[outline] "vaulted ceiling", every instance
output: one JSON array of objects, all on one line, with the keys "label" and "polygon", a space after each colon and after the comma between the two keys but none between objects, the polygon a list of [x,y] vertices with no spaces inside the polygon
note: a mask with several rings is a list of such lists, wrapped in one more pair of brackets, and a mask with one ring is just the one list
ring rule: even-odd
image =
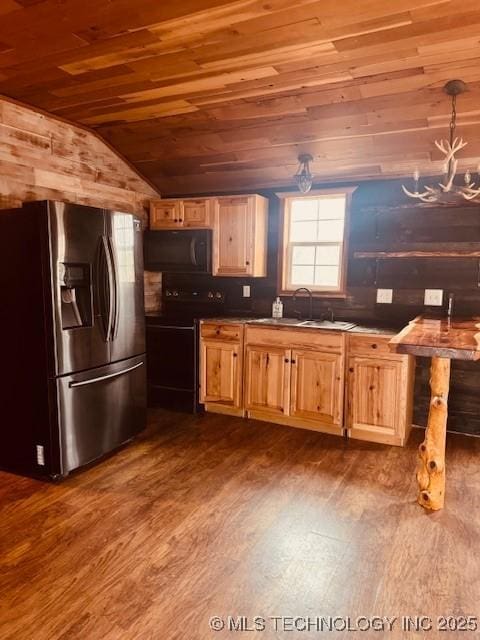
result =
[{"label": "vaulted ceiling", "polygon": [[97,130],[165,194],[200,193],[290,185],[299,152],[310,152],[314,157],[313,169],[321,181],[375,178],[405,175],[415,166],[425,173],[434,174],[443,162],[432,141],[446,135],[450,105],[440,88],[447,80],[458,77],[469,83],[469,92],[459,98],[460,132],[470,143],[462,152],[462,165],[474,162],[480,150],[480,6],[476,0],[66,0],[2,0],[0,7],[0,93]]}]

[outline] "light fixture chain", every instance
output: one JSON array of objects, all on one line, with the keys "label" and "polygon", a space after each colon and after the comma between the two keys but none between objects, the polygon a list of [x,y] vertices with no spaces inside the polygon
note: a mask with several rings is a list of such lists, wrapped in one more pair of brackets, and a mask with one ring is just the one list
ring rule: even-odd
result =
[{"label": "light fixture chain", "polygon": [[450,126],[450,144],[452,145],[453,143],[456,126],[456,119],[457,115],[456,110],[456,95],[452,95],[452,108]]}]

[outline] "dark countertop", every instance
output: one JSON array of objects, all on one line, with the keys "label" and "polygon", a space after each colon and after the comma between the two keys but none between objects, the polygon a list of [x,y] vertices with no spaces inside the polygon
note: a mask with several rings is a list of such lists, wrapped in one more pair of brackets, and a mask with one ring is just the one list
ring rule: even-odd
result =
[{"label": "dark countertop", "polygon": [[338,331],[350,333],[356,333],[392,336],[396,335],[405,325],[399,325],[398,327],[375,325],[349,323],[350,328],[336,328],[308,326],[302,325],[305,320],[283,318],[279,321],[273,318],[254,318],[236,317],[220,316],[222,317],[206,318],[201,320],[205,322],[216,322],[225,324],[229,323],[250,324],[267,327],[270,326],[292,328],[305,330],[306,329],[321,331]]}]

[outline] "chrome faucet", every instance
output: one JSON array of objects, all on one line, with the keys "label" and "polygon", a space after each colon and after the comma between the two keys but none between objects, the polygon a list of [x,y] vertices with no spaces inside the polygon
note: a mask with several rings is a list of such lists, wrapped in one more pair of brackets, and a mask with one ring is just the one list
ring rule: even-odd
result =
[{"label": "chrome faucet", "polygon": [[[308,288],[304,287],[300,287],[294,291],[292,300],[295,305],[297,298],[297,294],[302,291],[306,292],[309,297],[309,319],[312,320],[313,318],[313,294]],[[294,314],[299,316],[301,319],[301,312],[294,309]]]},{"label": "chrome faucet", "polygon": [[333,323],[334,323],[334,312],[333,308],[329,306],[327,309],[326,313],[329,314],[330,318],[330,322]]},{"label": "chrome faucet", "polygon": [[454,301],[454,294],[450,293],[448,297],[448,301],[447,314],[448,319],[451,320],[453,315]]}]

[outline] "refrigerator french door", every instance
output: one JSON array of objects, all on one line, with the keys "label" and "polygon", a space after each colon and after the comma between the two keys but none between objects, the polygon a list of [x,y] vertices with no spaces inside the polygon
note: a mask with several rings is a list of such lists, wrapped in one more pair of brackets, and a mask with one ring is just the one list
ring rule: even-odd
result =
[{"label": "refrigerator french door", "polygon": [[[101,457],[132,438],[144,428],[146,417],[146,381],[143,288],[142,236],[140,220],[133,215],[91,207],[50,201],[25,204],[21,210],[10,210],[0,217],[0,267],[5,290],[6,314],[0,313],[0,328],[16,344],[13,373],[17,381],[9,383],[11,402],[5,397],[6,417],[16,421],[16,429],[1,431],[0,466],[26,473],[62,476]],[[19,405],[19,397],[25,397],[25,407]],[[25,252],[26,242],[31,250]]]}]

